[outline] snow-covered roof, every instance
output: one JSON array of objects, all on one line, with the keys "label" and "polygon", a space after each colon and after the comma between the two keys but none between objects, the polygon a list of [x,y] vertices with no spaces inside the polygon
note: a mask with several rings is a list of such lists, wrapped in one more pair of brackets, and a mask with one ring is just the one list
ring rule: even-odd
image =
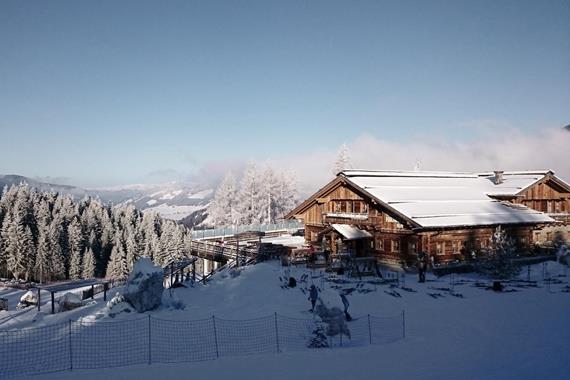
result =
[{"label": "snow-covered roof", "polygon": [[522,190],[543,178],[550,171],[532,172],[503,172],[503,183],[495,184],[494,173],[417,172],[345,170],[341,174],[345,178],[394,210],[423,227],[440,227],[509,224],[552,222],[551,218],[545,214],[526,207],[503,202],[490,197],[499,195],[507,195],[514,196]]},{"label": "snow-covered roof", "polygon": [[483,173],[479,173],[479,176],[488,180],[487,185],[490,185],[490,189],[485,193],[490,196],[516,196],[521,191],[531,186],[552,171],[545,170],[543,171],[528,171],[506,172],[502,173],[503,181],[497,185],[495,182],[495,175],[493,172]]},{"label": "snow-covered roof", "polygon": [[345,224],[331,224],[332,228],[339,232],[343,236],[344,236],[346,240],[354,240],[368,238],[372,238],[372,235],[367,231],[365,231],[353,226]]}]

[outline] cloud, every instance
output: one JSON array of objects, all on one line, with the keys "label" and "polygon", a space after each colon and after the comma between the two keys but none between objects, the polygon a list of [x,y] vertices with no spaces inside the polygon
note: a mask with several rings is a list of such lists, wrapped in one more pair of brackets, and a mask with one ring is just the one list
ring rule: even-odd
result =
[{"label": "cloud", "polygon": [[180,179],[184,175],[175,169],[167,168],[165,169],[160,169],[149,172],[146,176],[146,181],[157,182],[161,182],[181,180]]},{"label": "cloud", "polygon": [[[417,160],[421,162],[421,170],[446,171],[530,170],[545,169],[552,169],[563,179],[570,182],[570,133],[560,129],[544,129],[538,132],[530,133],[510,128],[498,128],[498,130],[490,130],[468,142],[447,141],[443,138],[428,141],[417,138],[402,142],[379,139],[370,135],[362,135],[347,143],[353,168],[379,170],[412,170]],[[301,155],[275,158],[270,160],[275,167],[295,171],[298,179],[300,191],[304,193],[312,193],[332,178],[332,169],[339,147],[333,149],[317,150]]]}]

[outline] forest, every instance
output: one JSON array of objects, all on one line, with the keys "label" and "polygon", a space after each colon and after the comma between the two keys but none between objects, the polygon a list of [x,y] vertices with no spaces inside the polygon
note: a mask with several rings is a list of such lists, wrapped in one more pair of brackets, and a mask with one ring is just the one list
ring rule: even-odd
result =
[{"label": "forest", "polygon": [[70,196],[36,191],[24,184],[4,189],[0,199],[0,277],[43,283],[56,280],[102,277],[113,279],[126,278],[137,258],[141,256],[148,257],[161,266],[171,261],[188,255],[191,237],[190,231],[172,221],[163,219],[154,213],[143,213],[130,205],[110,206],[90,197],[75,202]]}]

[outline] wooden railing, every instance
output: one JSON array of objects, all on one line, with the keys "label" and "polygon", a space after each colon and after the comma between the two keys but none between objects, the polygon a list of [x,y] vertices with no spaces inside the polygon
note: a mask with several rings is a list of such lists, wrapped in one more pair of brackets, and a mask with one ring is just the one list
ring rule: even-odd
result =
[{"label": "wooden railing", "polygon": [[258,247],[247,245],[243,246],[226,244],[207,241],[192,241],[191,250],[192,255],[205,259],[214,261],[223,262],[229,260],[234,260],[239,257],[252,258],[256,257],[258,253]]}]

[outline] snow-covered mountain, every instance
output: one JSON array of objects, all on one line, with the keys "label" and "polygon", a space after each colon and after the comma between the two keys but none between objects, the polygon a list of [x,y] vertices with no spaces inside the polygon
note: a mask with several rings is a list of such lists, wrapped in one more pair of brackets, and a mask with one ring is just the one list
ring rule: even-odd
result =
[{"label": "snow-covered mountain", "polygon": [[145,211],[154,211],[158,213],[163,217],[177,221],[182,219],[197,211],[205,210],[213,196],[214,190],[206,186],[172,182],[170,183],[149,186],[144,193],[137,197],[131,198],[121,203],[133,203],[136,208]]},{"label": "snow-covered mountain", "polygon": [[21,183],[26,183],[31,187],[41,191],[68,194],[77,200],[87,196],[99,199],[104,203],[110,203],[115,205],[126,204],[132,204],[138,209],[145,211],[154,211],[159,213],[162,217],[178,221],[196,212],[205,210],[212,198],[214,190],[207,185],[177,182],[173,182],[157,184],[136,184],[117,187],[89,189],[73,186],[48,183],[17,175],[0,175],[0,190],[6,186],[17,185]]}]

